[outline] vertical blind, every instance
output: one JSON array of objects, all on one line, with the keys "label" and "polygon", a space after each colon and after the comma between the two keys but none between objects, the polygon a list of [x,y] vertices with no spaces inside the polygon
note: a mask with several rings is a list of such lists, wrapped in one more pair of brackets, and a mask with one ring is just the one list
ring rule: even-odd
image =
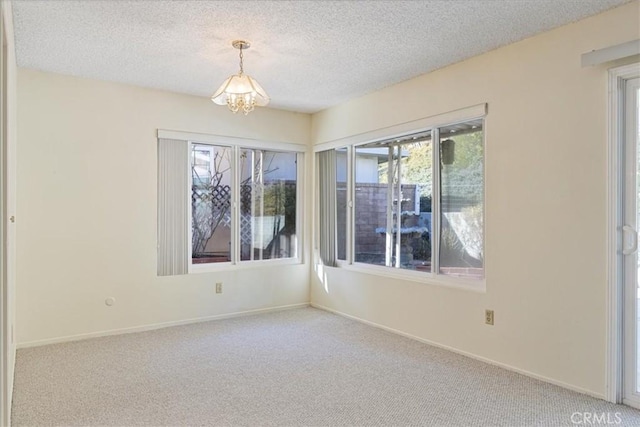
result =
[{"label": "vertical blind", "polygon": [[335,150],[325,150],[317,153],[318,161],[318,200],[319,208],[318,212],[319,222],[319,254],[323,265],[335,266],[336,262],[336,154]]},{"label": "vertical blind", "polygon": [[158,257],[157,274],[160,276],[188,274],[189,243],[189,145],[187,141],[170,139],[158,139]]}]

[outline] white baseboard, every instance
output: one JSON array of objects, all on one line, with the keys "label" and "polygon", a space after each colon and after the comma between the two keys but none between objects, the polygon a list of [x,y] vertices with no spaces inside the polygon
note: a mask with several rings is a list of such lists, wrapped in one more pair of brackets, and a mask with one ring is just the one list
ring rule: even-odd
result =
[{"label": "white baseboard", "polygon": [[332,309],[312,302],[310,306],[336,314],[398,335],[408,338],[436,347],[450,351],[473,359],[511,371],[548,383],[555,385],[583,394],[600,399],[606,400],[604,394],[596,393],[590,390],[585,389],[531,372],[471,353],[410,334],[373,322]]},{"label": "white baseboard", "polygon": [[440,348],[511,371],[545,382],[552,384],[596,398],[606,400],[604,395],[528,371],[452,347],[445,345],[354,316],[314,303],[301,303],[289,305],[209,316],[183,320],[166,322],[127,328],[108,330],[49,339],[18,343],[17,348],[19,349],[100,337],[123,334],[141,332],[175,326],[253,315],[311,306],[332,313],[411,339]]},{"label": "white baseboard", "polygon": [[246,316],[286,310],[298,308],[308,307],[309,303],[294,304],[253,310],[223,314],[202,317],[183,320],[173,321],[133,327],[94,332],[54,338],[18,343],[16,348],[20,349],[47,345],[81,340],[100,337],[140,332],[182,325]]}]

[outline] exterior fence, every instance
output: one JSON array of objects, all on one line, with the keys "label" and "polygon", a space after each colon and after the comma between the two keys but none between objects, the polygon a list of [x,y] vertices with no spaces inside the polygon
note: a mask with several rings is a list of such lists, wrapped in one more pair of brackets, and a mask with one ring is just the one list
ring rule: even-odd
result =
[{"label": "exterior fence", "polygon": [[[364,183],[355,185],[354,209],[355,261],[373,264],[385,264],[385,258],[387,217],[387,204],[388,184]],[[401,203],[403,238],[402,244],[401,263],[407,268],[414,268],[409,265],[429,264],[431,256],[431,212],[424,212],[426,205],[420,210],[420,188],[417,184],[402,185]],[[456,265],[459,258],[461,265],[470,265],[468,259],[480,256],[481,244],[478,250],[478,242],[471,242],[462,212],[466,208],[473,206],[478,202],[464,197],[450,196],[442,199],[441,206],[444,213],[443,225],[454,233],[446,236],[449,240],[443,244],[457,249],[451,251],[443,246],[443,261],[450,265]],[[346,212],[346,186],[337,188],[337,206],[340,212]],[[340,213],[337,218],[337,236],[346,236],[346,215]],[[343,260],[346,253],[346,239],[338,239],[338,256]],[[398,201],[394,201],[394,208]]]},{"label": "exterior fence", "polygon": [[[296,182],[291,180],[284,181],[268,182],[264,184],[241,184],[240,189],[240,231],[243,256],[254,247],[256,240],[262,242],[262,255],[281,252],[283,239],[290,235],[295,235]],[[225,242],[216,241],[216,231],[220,228],[231,228],[231,187],[227,185],[208,186],[194,185],[192,189],[192,241],[194,257],[207,256],[216,252],[215,248],[227,248],[230,244],[228,233],[224,233]],[[261,203],[264,207],[264,215],[260,216],[257,206]],[[265,226],[255,227],[256,221],[262,221]],[[260,236],[256,236],[257,230],[263,230]],[[283,246],[292,246],[288,243]],[[252,217],[252,204],[254,208]]]}]

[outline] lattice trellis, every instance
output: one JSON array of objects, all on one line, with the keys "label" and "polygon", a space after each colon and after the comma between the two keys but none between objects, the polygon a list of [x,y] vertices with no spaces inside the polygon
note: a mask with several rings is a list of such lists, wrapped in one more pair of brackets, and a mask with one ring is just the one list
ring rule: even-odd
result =
[{"label": "lattice trellis", "polygon": [[243,184],[245,185],[241,185],[240,192],[241,214],[250,214],[251,210],[252,190],[252,185],[248,184]]},{"label": "lattice trellis", "polygon": [[250,214],[241,214],[240,221],[241,219],[241,244],[252,244],[252,219]]},{"label": "lattice trellis", "polygon": [[211,194],[212,199],[211,202],[211,207],[214,218],[222,217],[220,224],[229,227],[231,219],[230,211],[231,203],[231,190],[229,185],[221,185],[213,188]]},{"label": "lattice trellis", "polygon": [[[230,227],[231,223],[231,187],[228,185],[220,185],[212,188],[210,193],[198,190],[194,187],[192,194],[193,202],[204,202],[209,201],[213,218],[221,218],[219,225]],[[241,239],[242,243],[252,243],[252,238],[251,200],[260,193],[260,186],[256,185],[241,185],[240,198]]]},{"label": "lattice trellis", "polygon": [[[206,225],[211,224],[210,228],[219,226],[231,227],[231,187],[228,185],[219,185],[212,187],[205,188],[194,186],[192,189],[192,198],[193,212],[199,212],[199,217],[204,225],[200,226],[199,235],[196,235],[194,228],[194,239],[197,240],[206,235],[212,232],[211,228],[208,231]],[[264,195],[265,188],[264,184],[258,183],[240,185],[240,237],[242,245],[252,245],[254,236],[253,235],[252,203],[255,203],[253,215],[259,216],[259,204],[261,199]]]},{"label": "lattice trellis", "polygon": [[254,189],[252,185],[241,185],[240,192],[240,204],[241,208],[240,221],[241,221],[240,236],[242,244],[251,244],[253,240],[252,218],[251,213],[251,203]]}]

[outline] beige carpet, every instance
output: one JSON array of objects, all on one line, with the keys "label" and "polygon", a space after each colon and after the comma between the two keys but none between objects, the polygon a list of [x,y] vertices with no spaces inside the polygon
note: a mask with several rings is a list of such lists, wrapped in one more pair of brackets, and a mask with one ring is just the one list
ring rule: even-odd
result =
[{"label": "beige carpet", "polygon": [[68,425],[155,425],[331,426],[335,425],[548,426],[572,425],[572,413],[605,413],[614,422],[616,413],[624,425],[640,425],[640,412],[576,393],[312,308],[306,308],[261,315],[168,328],[159,330],[18,350],[13,407],[13,424],[17,426]]}]

